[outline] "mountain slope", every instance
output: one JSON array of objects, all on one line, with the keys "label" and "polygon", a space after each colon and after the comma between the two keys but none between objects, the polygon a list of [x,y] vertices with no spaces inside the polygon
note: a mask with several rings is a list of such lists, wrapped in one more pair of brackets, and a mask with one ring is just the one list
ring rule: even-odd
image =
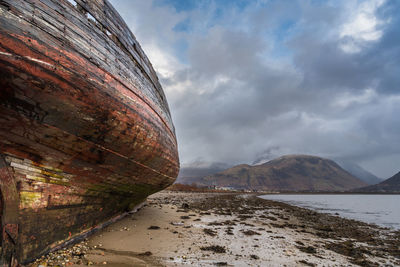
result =
[{"label": "mountain slope", "polygon": [[181,166],[180,171],[175,183],[186,184],[190,185],[190,184],[198,182],[201,179],[206,176],[214,174],[222,171],[232,166],[233,165],[228,165],[224,163],[211,163],[209,164],[206,163],[202,164],[193,164],[189,166]]},{"label": "mountain slope", "polygon": [[400,191],[400,172],[390,178],[378,184],[365,187],[356,190],[356,191],[365,192],[378,192],[395,193],[399,193]]},{"label": "mountain slope", "polygon": [[244,164],[233,167],[221,172],[205,177],[196,183],[203,185],[211,185],[225,187],[231,187],[239,189],[262,190],[295,191],[342,191],[367,185],[344,170],[337,164],[334,161],[313,156],[301,155],[291,155],[281,157],[260,165],[252,166]]},{"label": "mountain slope", "polygon": [[342,168],[354,176],[358,178],[366,183],[370,185],[378,184],[379,183],[383,180],[379,178],[366,170],[357,164],[346,161],[340,160],[335,160]]}]

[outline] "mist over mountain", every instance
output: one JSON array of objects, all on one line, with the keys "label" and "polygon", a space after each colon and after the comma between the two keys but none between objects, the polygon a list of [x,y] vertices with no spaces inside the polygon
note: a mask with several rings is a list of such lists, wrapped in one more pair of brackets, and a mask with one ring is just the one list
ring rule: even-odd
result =
[{"label": "mist over mountain", "polygon": [[355,190],[356,191],[362,192],[377,193],[400,193],[400,172],[390,178],[385,180],[378,184],[365,187]]},{"label": "mist over mountain", "polygon": [[196,183],[204,177],[213,174],[220,172],[228,168],[232,167],[233,166],[225,163],[218,163],[196,162],[189,165],[183,166],[181,168],[178,176],[175,182],[175,183],[188,184]]},{"label": "mist over mountain", "polygon": [[371,185],[377,184],[383,181],[383,180],[379,178],[370,172],[366,170],[357,164],[349,161],[343,160],[335,160],[335,162],[339,164],[342,168],[354,176],[358,178],[368,184]]},{"label": "mist over mountain", "polygon": [[338,164],[331,160],[313,156],[303,155],[288,155],[267,162],[263,164],[253,166],[245,164],[238,165],[220,172],[192,181],[203,186],[209,186],[228,187],[237,189],[241,189],[263,191],[344,191],[364,186],[367,184],[341,168]]}]

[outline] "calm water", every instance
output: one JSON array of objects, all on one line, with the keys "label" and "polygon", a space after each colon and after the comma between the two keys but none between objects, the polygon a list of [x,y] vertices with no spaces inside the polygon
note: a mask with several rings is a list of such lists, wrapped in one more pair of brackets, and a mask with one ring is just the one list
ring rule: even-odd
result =
[{"label": "calm water", "polygon": [[332,213],[338,213],[340,216],[370,223],[374,223],[383,226],[398,229],[400,229],[400,195],[325,195],[321,194],[315,195],[305,195],[280,194],[276,195],[263,195],[262,198],[285,202],[292,205],[315,210],[319,212]]}]

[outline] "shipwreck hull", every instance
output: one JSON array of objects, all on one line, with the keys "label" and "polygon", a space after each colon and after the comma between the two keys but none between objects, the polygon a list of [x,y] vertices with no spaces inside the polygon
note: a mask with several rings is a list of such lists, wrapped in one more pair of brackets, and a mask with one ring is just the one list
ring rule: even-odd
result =
[{"label": "shipwreck hull", "polygon": [[150,194],[165,188],[175,180],[179,169],[176,138],[166,99],[153,68],[134,37],[119,15],[106,0],[77,1],[57,0],[1,0],[0,5],[0,176],[2,219],[2,260],[4,265],[27,262],[57,246],[136,206]]}]

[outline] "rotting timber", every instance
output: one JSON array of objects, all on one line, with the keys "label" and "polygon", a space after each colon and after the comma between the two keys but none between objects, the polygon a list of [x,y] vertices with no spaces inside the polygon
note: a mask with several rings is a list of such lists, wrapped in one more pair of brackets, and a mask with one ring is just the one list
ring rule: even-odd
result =
[{"label": "rotting timber", "polygon": [[150,62],[123,20],[107,0],[0,0],[0,175],[2,236],[1,247],[2,266],[24,264],[45,253],[77,238],[138,205],[149,195],[170,185],[176,178],[179,168],[176,137],[165,95]]}]

